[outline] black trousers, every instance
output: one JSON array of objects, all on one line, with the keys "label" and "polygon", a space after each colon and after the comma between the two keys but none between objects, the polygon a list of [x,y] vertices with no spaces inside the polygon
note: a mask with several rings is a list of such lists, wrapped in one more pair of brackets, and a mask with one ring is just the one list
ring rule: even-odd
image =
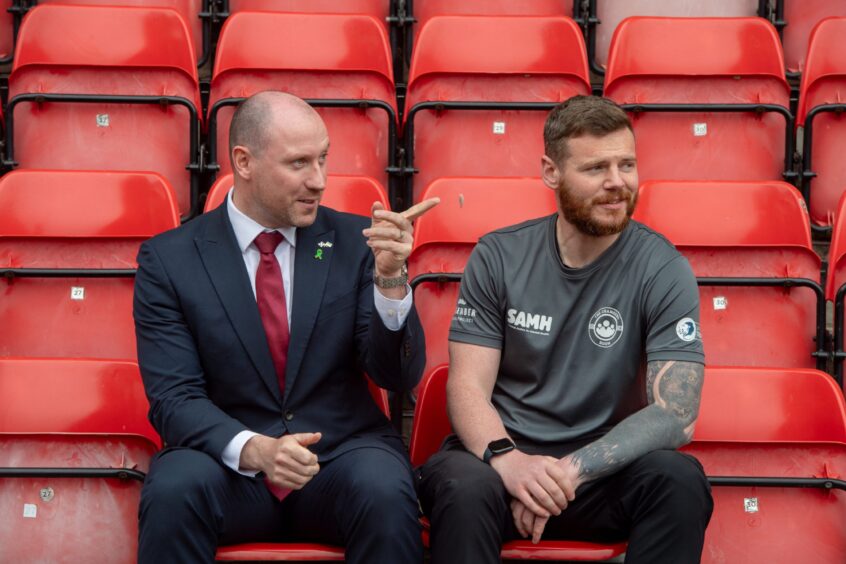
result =
[{"label": "black trousers", "polygon": [[[551,517],[541,539],[617,542],[628,540],[626,562],[630,564],[684,564],[700,562],[705,532],[713,507],[709,485],[699,462],[691,456],[671,450],[660,450],[649,453],[614,475],[584,485],[577,490],[575,500],[558,516]],[[509,504],[510,498],[497,472],[452,440],[417,471],[417,488],[422,507],[431,522],[432,564],[476,564],[501,562],[500,551],[503,542],[520,538],[514,526]]]},{"label": "black trousers", "polygon": [[422,563],[423,555],[420,525],[410,463],[398,454],[381,448],[357,448],[321,464],[321,470],[303,489],[293,492],[280,503],[269,491],[262,480],[249,478],[236,473],[208,455],[189,449],[167,449],[155,458],[142,490],[139,517],[139,545],[138,560],[139,564],[196,563],[213,562],[217,546],[247,542],[319,542],[345,546],[346,563]]}]

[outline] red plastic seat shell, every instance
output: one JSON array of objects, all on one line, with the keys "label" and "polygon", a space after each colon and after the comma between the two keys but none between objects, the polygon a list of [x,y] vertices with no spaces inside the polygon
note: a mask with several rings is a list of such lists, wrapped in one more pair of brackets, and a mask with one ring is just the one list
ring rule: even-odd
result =
[{"label": "red plastic seat shell", "polygon": [[[639,202],[634,217],[667,237],[689,261],[697,277],[805,278],[818,283],[821,263],[811,244],[809,222],[802,198],[794,187],[781,182],[744,183],[743,182],[645,182],[641,187]],[[812,354],[816,350],[817,302],[813,290],[805,287],[738,287],[728,286],[700,286],[700,315],[706,360],[709,365],[815,367],[816,361]]]},{"label": "red plastic seat shell", "polygon": [[413,90],[415,81],[426,75],[458,73],[467,75],[478,74],[521,74],[574,76],[589,83],[584,41],[580,31],[572,19],[565,17],[488,17],[444,16],[431,19],[420,32],[409,72],[409,90]]},{"label": "red plastic seat shell", "polygon": [[784,6],[784,19],[787,23],[783,31],[783,40],[786,68],[793,72],[806,72],[807,55],[809,40],[815,27],[819,22],[828,17],[841,17],[846,16],[846,4],[839,0],[783,0]]},{"label": "red plastic seat shell", "polygon": [[787,86],[779,37],[773,25],[761,18],[685,18],[631,17],[622,21],[615,31],[610,48],[608,67],[605,78],[605,90],[614,88],[617,81],[627,77],[684,76],[760,76],[775,79]]},{"label": "red plastic seat shell", "polygon": [[[185,99],[198,111],[201,106],[194,56],[185,22],[174,10],[167,8],[88,6],[68,6],[54,4],[35,7],[24,19],[9,80],[9,100],[23,94],[45,94],[171,96]],[[16,105],[14,136],[15,159],[21,169],[108,170],[154,171],[161,173],[174,188],[183,215],[189,211],[191,173],[185,167],[195,156],[190,153],[192,131],[188,109],[180,105],[55,102],[29,102]]]},{"label": "red plastic seat shell", "polygon": [[[12,75],[24,68],[32,66],[56,66],[142,68],[169,68],[183,73],[197,83],[197,73],[189,32],[183,19],[172,9],[144,7],[88,6],[72,6],[53,4],[37,6],[29,11],[21,28],[12,69]],[[187,48],[173,48],[184,43]]]},{"label": "red plastic seat shell", "polygon": [[[801,83],[797,116],[797,127],[804,126],[809,112],[815,107],[830,104],[843,104],[846,99],[846,17],[833,17],[822,20],[814,29],[811,35]],[[816,115],[813,121],[811,168],[816,175],[810,180],[811,194],[811,217],[817,225],[832,226],[838,201],[846,186],[846,161],[842,157],[842,148],[846,140],[846,118],[840,113],[823,112]]]},{"label": "red plastic seat shell", "polygon": [[137,172],[16,170],[0,177],[0,240],[11,237],[44,238],[146,238],[179,225],[179,217],[173,190],[164,178],[155,173]]},{"label": "red plastic seat shell", "polygon": [[[131,362],[97,361],[81,359],[55,359],[1,358],[0,366],[0,466],[8,468],[34,467],[53,468],[124,468],[146,472],[153,455],[161,443],[146,418],[148,406],[137,365]],[[133,561],[137,551],[137,517],[141,486],[139,481],[96,478],[70,478],[21,477],[0,479],[0,505],[16,509],[4,516],[0,530],[0,558],[5,562],[98,562],[107,554],[110,561],[121,562]],[[34,513],[33,519],[21,518],[21,511],[26,503]]]},{"label": "red plastic seat shell", "polygon": [[178,12],[185,23],[191,37],[195,58],[202,54],[203,46],[203,21],[199,16],[203,9],[203,0],[38,0],[38,5],[51,4],[75,5],[120,6],[131,6],[145,8],[170,8]]},{"label": "red plastic seat shell", "polygon": [[[140,242],[154,235],[180,225],[173,191],[159,175],[140,173],[16,170],[0,178],[0,268],[40,268],[133,269]],[[133,278],[4,278],[0,282],[0,324],[15,329],[0,332],[0,356],[81,357],[135,359],[136,351],[132,312]]]},{"label": "red plastic seat shell", "polygon": [[389,45],[384,27],[372,16],[348,14],[303,14],[256,12],[238,12],[229,17],[221,32],[213,75],[213,81],[227,71],[253,69],[273,70],[342,71],[368,72],[380,75],[389,83],[393,83]]}]

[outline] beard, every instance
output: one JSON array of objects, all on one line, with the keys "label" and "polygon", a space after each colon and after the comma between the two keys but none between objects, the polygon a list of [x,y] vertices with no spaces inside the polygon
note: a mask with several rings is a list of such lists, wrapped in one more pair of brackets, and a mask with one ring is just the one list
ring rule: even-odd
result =
[{"label": "beard", "polygon": [[[628,224],[636,206],[637,198],[637,192],[624,189],[618,193],[588,200],[576,200],[562,183],[556,191],[559,207],[564,218],[580,232],[589,236],[600,237],[612,235],[622,232]],[[623,199],[627,202],[625,215],[621,219],[614,221],[603,221],[595,219],[592,214],[595,206],[611,203]]]}]

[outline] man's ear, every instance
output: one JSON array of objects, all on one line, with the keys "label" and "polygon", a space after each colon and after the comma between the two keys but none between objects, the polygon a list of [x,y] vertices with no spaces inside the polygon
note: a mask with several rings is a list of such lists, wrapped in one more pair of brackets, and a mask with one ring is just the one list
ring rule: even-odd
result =
[{"label": "man's ear", "polygon": [[551,158],[546,155],[544,155],[541,162],[542,172],[542,178],[545,185],[554,190],[558,189],[561,177],[561,172],[558,166]]},{"label": "man's ear", "polygon": [[235,174],[246,180],[251,179],[251,168],[253,157],[248,148],[243,146],[238,145],[238,146],[233,147],[231,156],[233,172]]}]

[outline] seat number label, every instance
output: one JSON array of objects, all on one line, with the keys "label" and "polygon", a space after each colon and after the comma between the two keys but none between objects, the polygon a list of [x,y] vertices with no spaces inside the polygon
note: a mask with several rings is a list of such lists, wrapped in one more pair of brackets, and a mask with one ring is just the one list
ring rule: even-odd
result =
[{"label": "seat number label", "polygon": [[71,300],[84,300],[85,288],[83,287],[72,287],[70,296]]}]

